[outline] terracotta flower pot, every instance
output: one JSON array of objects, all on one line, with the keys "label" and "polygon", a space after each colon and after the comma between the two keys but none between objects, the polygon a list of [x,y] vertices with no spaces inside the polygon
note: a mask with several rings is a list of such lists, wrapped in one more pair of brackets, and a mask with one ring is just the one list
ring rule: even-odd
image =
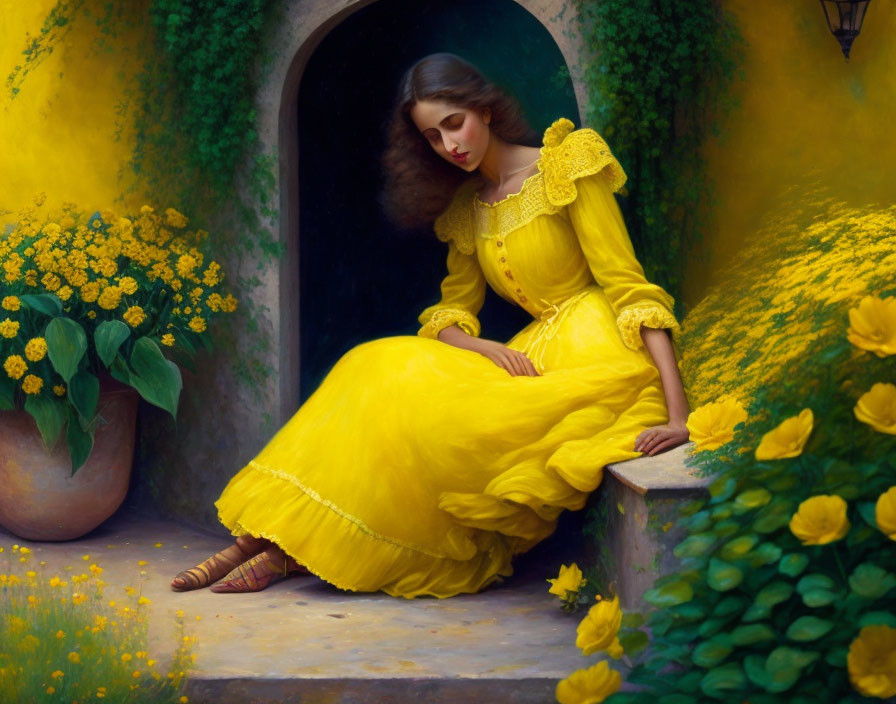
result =
[{"label": "terracotta flower pot", "polygon": [[98,423],[93,450],[88,460],[72,477],[69,451],[63,434],[51,452],[46,450],[34,419],[23,410],[0,411],[0,525],[21,538],[30,540],[53,541],[71,540],[85,535],[111,516],[122,503],[128,490],[134,454],[138,395],[135,390],[110,378],[102,380],[97,412],[107,423]]}]

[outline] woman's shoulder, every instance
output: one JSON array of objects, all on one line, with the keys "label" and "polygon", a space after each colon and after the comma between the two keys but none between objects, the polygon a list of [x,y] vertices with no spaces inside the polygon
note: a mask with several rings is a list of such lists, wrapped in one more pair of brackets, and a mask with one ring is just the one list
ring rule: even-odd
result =
[{"label": "woman's shoulder", "polygon": [[453,240],[459,251],[466,254],[472,254],[475,250],[472,227],[472,206],[480,180],[474,176],[462,181],[456,189],[447,207],[434,221],[433,228],[439,240],[446,242]]},{"label": "woman's shoulder", "polygon": [[592,128],[585,127],[576,129],[572,121],[566,118],[560,118],[544,131],[542,154],[538,169],[544,173],[546,194],[554,205],[566,205],[576,199],[575,181],[580,178],[600,173],[614,192],[619,191],[627,180],[627,175],[602,136]]}]

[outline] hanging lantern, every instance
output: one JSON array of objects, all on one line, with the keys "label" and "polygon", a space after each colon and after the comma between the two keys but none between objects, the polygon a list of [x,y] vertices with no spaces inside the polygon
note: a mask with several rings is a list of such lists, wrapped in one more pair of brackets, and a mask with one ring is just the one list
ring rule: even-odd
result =
[{"label": "hanging lantern", "polygon": [[824,11],[829,28],[840,44],[843,54],[848,62],[851,45],[860,32],[866,11],[870,0],[820,0]]}]

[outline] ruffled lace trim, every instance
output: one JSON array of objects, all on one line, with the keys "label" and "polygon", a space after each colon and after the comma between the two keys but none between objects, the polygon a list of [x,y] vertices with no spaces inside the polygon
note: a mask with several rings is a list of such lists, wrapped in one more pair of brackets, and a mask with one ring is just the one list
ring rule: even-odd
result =
[{"label": "ruffled lace trim", "polygon": [[427,321],[425,313],[421,315],[421,322],[425,321],[418,332],[419,336],[437,339],[440,331],[456,323],[469,335],[478,337],[480,333],[480,324],[477,317],[465,310],[457,308],[449,308],[445,307],[434,310]]},{"label": "ruffled lace trim", "polygon": [[577,195],[575,180],[600,172],[614,192],[621,189],[628,177],[601,136],[589,127],[575,130],[572,122],[564,117],[553,123],[545,132],[537,172],[525,180],[520,191],[492,204],[480,203],[476,196],[476,182],[470,179],[459,187],[450,205],[435,221],[434,226],[437,237],[443,241],[454,240],[459,251],[471,255],[475,250],[475,237],[491,238],[504,235],[527,224],[540,215],[557,213],[564,206],[574,201]]},{"label": "ruffled lace trim", "polygon": [[654,304],[645,304],[626,307],[619,315],[617,319],[617,325],[626,346],[633,350],[637,350],[643,347],[643,341],[640,334],[641,325],[652,328],[668,328],[674,330],[679,329],[679,324],[673,315],[664,307]]}]

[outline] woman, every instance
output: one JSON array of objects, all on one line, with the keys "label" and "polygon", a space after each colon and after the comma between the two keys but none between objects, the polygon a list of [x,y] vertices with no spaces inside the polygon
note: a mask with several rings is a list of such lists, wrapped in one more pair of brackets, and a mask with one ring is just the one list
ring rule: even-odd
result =
[{"label": "woman", "polygon": [[[202,587],[222,578],[212,591],[257,591],[289,571],[312,572],[340,588],[409,597],[475,592],[512,573],[511,558],[552,534],[562,509],[578,510],[600,482],[604,465],[667,449],[686,442],[688,408],[667,329],[677,327],[669,294],[644,279],[613,194],[627,178],[599,134],[559,119],[545,132],[541,148],[526,145],[531,133],[515,103],[464,60],[449,54],[433,54],[413,65],[402,81],[385,158],[388,212],[403,226],[433,221],[437,237],[449,245],[440,301],[421,312],[418,336],[392,336],[356,345],[336,363],[320,386],[253,461],[233,477],[216,503],[221,521],[237,538],[236,543],[173,580],[176,591]],[[487,282],[501,296],[530,312],[534,320],[506,343],[481,338],[478,318]]]}]

